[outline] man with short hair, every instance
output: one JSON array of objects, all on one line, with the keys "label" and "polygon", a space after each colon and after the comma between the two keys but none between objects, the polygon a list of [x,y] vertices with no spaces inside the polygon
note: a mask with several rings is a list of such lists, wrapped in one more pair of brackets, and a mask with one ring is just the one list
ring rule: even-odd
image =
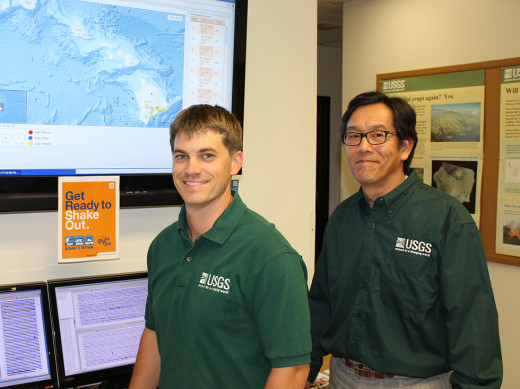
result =
[{"label": "man with short hair", "polygon": [[302,388],[308,375],[311,346],[305,263],[272,224],[246,207],[237,193],[231,191],[231,177],[239,172],[243,162],[241,126],[235,117],[223,108],[198,104],[184,110],[177,115],[170,128],[170,139],[173,156],[173,181],[184,202],[177,222],[163,230],[151,244],[148,255],[149,289],[145,318],[146,322],[130,387],[134,389],[160,388]]},{"label": "man with short hair", "polygon": [[311,313],[313,348],[308,387],[320,370],[323,355],[332,354],[330,365],[330,384],[333,389],[406,387],[417,389],[478,388],[499,389],[502,381],[502,363],[498,327],[498,318],[480,234],[470,214],[456,199],[421,182],[410,166],[417,142],[416,116],[412,107],[402,99],[374,92],[357,95],[350,103],[342,119],[341,136],[352,174],[361,186],[360,190],[339,205],[328,222],[309,297]]}]

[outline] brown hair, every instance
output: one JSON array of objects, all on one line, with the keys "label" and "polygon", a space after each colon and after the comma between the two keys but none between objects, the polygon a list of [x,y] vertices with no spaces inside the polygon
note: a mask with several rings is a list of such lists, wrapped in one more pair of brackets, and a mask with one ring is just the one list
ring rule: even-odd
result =
[{"label": "brown hair", "polygon": [[242,128],[237,118],[223,107],[202,104],[191,106],[181,111],[170,125],[170,144],[173,152],[175,139],[177,135],[181,134],[189,138],[201,134],[205,134],[209,129],[223,135],[223,141],[231,156],[242,149]]}]

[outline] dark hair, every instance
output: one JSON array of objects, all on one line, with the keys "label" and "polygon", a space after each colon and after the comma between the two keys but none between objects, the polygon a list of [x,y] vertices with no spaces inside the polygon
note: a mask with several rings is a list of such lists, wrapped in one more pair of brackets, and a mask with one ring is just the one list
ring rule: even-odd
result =
[{"label": "dark hair", "polygon": [[170,125],[170,144],[173,153],[175,139],[177,135],[182,134],[189,138],[201,134],[205,134],[209,129],[223,135],[223,141],[231,156],[242,149],[242,128],[237,118],[223,107],[203,104],[198,105],[193,105],[181,111]]},{"label": "dark hair", "polygon": [[414,144],[409,156],[403,163],[403,169],[405,174],[409,174],[410,170],[410,165],[412,161],[415,149],[418,141],[416,129],[416,114],[414,110],[404,99],[397,97],[390,97],[380,92],[373,91],[359,94],[351,100],[342,119],[342,124],[340,128],[341,135],[341,139],[343,139],[347,129],[347,124],[355,110],[363,106],[375,104],[383,104],[390,108],[393,113],[393,125],[398,135],[399,142],[401,145],[403,140],[413,140]]}]

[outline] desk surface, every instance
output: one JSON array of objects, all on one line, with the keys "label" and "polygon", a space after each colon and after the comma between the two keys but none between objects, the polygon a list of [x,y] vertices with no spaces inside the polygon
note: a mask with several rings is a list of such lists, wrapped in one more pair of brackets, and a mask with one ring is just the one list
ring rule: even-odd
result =
[{"label": "desk surface", "polygon": [[326,371],[324,370],[329,370],[330,362],[331,355],[329,354],[323,358],[323,364],[321,369],[319,370],[322,372]]}]

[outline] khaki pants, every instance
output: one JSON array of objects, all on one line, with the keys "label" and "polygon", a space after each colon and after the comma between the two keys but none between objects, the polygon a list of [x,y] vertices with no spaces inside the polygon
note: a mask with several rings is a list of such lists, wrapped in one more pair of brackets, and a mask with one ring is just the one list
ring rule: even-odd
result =
[{"label": "khaki pants", "polygon": [[376,379],[362,377],[356,374],[353,369],[347,366],[342,358],[331,357],[330,364],[330,379],[329,383],[331,389],[362,389],[385,388],[429,389],[451,389],[450,376],[449,372],[445,373],[425,379],[400,376],[395,376],[394,378]]}]

